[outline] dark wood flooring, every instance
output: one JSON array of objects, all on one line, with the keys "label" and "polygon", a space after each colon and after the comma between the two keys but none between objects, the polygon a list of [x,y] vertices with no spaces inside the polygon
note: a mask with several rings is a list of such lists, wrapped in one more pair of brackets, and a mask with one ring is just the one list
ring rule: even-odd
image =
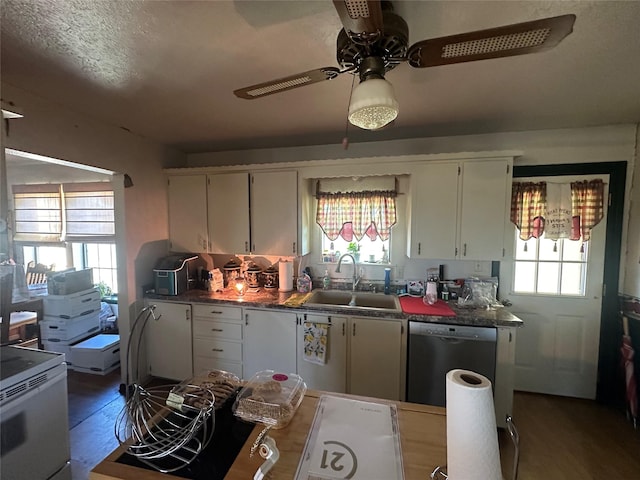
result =
[{"label": "dark wood flooring", "polygon": [[[520,445],[519,480],[601,480],[605,479],[630,480],[640,479],[640,429],[635,431],[623,412],[592,401],[527,393],[516,392],[514,400],[514,420],[520,434]],[[124,398],[119,394],[120,374],[115,372],[105,376],[100,376],[69,371],[68,379],[69,403],[69,418],[73,480],[87,480],[90,470],[119,445],[113,433],[116,419],[124,403]],[[506,432],[499,433],[504,480],[511,480],[513,448]]]}]

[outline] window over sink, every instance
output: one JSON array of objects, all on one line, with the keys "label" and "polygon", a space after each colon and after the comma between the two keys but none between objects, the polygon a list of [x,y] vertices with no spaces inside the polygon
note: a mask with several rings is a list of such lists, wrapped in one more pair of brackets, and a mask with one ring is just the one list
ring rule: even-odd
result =
[{"label": "window over sink", "polygon": [[389,253],[391,230],[397,221],[396,207],[397,183],[394,177],[355,177],[317,180],[316,185],[316,197],[317,201],[316,220],[322,231],[322,262],[336,262],[341,254],[351,253],[357,261],[368,263],[389,263]]}]

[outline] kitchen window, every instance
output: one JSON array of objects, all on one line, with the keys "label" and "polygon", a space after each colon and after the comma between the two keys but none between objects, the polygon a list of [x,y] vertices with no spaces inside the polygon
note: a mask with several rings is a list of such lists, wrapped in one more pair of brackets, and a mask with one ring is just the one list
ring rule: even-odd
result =
[{"label": "kitchen window", "polygon": [[389,263],[389,252],[391,229],[397,220],[396,212],[397,180],[393,177],[355,177],[357,178],[324,179],[316,182],[316,196],[317,200],[316,221],[322,231],[322,249],[324,262],[336,262],[340,254],[351,253],[359,262],[380,263]]},{"label": "kitchen window", "polygon": [[544,234],[539,238],[531,238],[525,241],[519,237],[519,232],[516,231],[516,245],[514,279],[514,293],[541,294],[567,296],[585,296],[589,244],[562,238],[557,240],[546,239]]},{"label": "kitchen window", "polygon": [[521,293],[566,296],[585,296],[586,289],[587,269],[591,231],[603,219],[605,183],[600,179],[569,182],[514,182],[512,190],[511,211],[511,221],[517,226],[516,235],[513,293]]},{"label": "kitchen window", "polygon": [[14,240],[17,246],[21,247],[22,261],[25,265],[30,261],[47,265],[54,265],[55,270],[93,268],[93,283],[104,283],[117,293],[117,272],[116,261],[114,197],[110,182],[86,183],[27,185],[13,185],[15,221]]}]

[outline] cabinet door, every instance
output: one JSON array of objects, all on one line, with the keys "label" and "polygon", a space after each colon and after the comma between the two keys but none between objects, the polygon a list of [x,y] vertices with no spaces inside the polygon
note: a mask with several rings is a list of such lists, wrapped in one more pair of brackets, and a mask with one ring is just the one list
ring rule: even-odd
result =
[{"label": "cabinet door", "polygon": [[496,417],[496,422],[498,427],[506,428],[506,415],[512,415],[514,386],[516,328],[512,327],[503,327],[499,326],[497,330],[496,365],[494,391],[494,398]]},{"label": "cabinet door", "polygon": [[443,163],[420,166],[411,176],[410,228],[409,235],[409,257],[414,258],[445,259],[454,259],[456,255],[456,240],[459,167],[457,163]]},{"label": "cabinet door", "polygon": [[504,237],[504,231],[507,218],[507,196],[510,191],[509,182],[508,160],[502,160],[486,161],[468,161],[463,164],[462,185],[462,206],[460,218],[460,250],[459,258],[473,260],[498,260],[503,257]]},{"label": "cabinet door", "polygon": [[250,245],[249,228],[250,224],[249,213],[249,177],[247,173],[229,173],[225,174],[209,175],[207,179],[208,199],[209,253],[218,254],[249,253]]},{"label": "cabinet door", "polygon": [[297,210],[298,201],[297,188],[297,173],[293,171],[286,171],[282,172],[259,172],[251,175],[251,225],[252,245],[251,249],[253,253],[290,256],[298,253],[297,238],[298,215]]},{"label": "cabinet door", "polygon": [[394,400],[398,400],[402,398],[401,387],[404,383],[401,378],[402,374],[402,323],[398,321],[368,318],[350,318],[350,386],[349,393],[354,394]]},{"label": "cabinet door", "polygon": [[149,372],[152,376],[182,381],[193,376],[192,352],[191,305],[185,304],[170,302],[153,302],[156,308],[154,312],[157,319],[149,318],[145,327],[145,337]]},{"label": "cabinet door", "polygon": [[[348,318],[323,314],[305,314],[300,316],[297,334],[297,372],[304,380],[308,388],[342,393],[346,392],[347,350],[347,339],[346,330]],[[325,364],[316,364],[304,359],[305,332],[305,325],[308,322],[328,325],[327,340],[325,359]]]},{"label": "cabinet door", "polygon": [[296,373],[296,326],[297,318],[296,314],[277,310],[245,309],[244,313],[245,317],[243,359],[243,370],[245,379],[251,378],[256,372],[269,369],[284,373]]},{"label": "cabinet door", "polygon": [[207,251],[208,245],[207,220],[207,212],[206,208],[207,202],[206,175],[188,175],[186,176],[173,176],[169,178],[168,183],[169,238],[171,250],[175,252],[190,252],[197,253]]}]

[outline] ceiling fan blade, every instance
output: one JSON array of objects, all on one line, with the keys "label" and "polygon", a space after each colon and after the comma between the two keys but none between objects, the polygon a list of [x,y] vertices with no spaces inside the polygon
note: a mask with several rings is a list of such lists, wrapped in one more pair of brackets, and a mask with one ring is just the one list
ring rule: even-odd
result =
[{"label": "ceiling fan blade", "polygon": [[319,82],[336,78],[341,72],[338,68],[332,67],[324,67],[293,75],[235,90],[234,93],[237,97],[245,99],[254,99]]},{"label": "ceiling fan blade", "polygon": [[411,66],[419,68],[525,54],[537,52],[554,47],[563,39],[572,32],[575,19],[575,15],[570,14],[472,32],[420,41],[410,47],[406,56]]},{"label": "ceiling fan blade", "polygon": [[377,40],[383,32],[383,18],[381,5],[379,0],[333,0],[333,2],[347,35],[355,42],[364,44],[371,43]]}]

